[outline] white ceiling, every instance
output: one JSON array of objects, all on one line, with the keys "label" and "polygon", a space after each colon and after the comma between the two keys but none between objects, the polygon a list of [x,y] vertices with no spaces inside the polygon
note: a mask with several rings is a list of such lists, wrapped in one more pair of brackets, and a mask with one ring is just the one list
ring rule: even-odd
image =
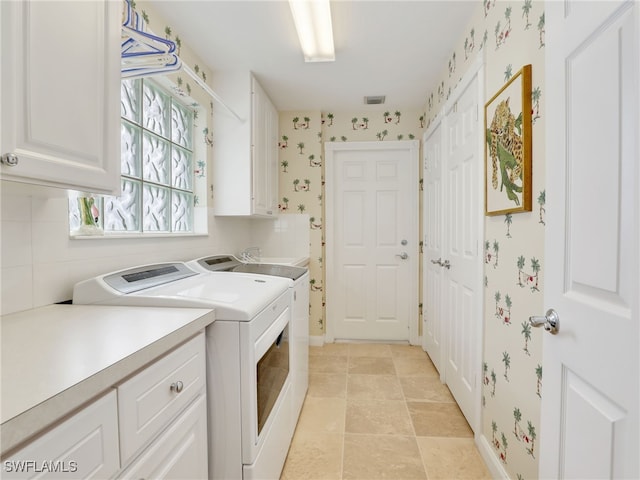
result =
[{"label": "white ceiling", "polygon": [[[331,4],[336,58],[335,62],[304,63],[288,3],[284,0],[254,1],[153,0],[155,9],[208,66],[214,77],[217,70],[252,70],[279,110],[321,110],[326,111],[388,109],[421,109],[425,106],[427,96],[446,69],[451,56],[478,5],[478,1],[385,0],[381,1],[333,0]],[[381,106],[366,106],[363,101],[365,95],[386,95],[386,103]]]}]

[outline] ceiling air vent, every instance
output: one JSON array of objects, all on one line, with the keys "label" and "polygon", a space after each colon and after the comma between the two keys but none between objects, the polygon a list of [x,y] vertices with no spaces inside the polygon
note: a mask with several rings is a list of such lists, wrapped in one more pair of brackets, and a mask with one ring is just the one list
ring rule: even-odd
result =
[{"label": "ceiling air vent", "polygon": [[385,98],[387,98],[383,95],[378,95],[380,96],[365,96],[364,99],[364,103],[368,105],[377,105],[382,104],[385,102]]}]

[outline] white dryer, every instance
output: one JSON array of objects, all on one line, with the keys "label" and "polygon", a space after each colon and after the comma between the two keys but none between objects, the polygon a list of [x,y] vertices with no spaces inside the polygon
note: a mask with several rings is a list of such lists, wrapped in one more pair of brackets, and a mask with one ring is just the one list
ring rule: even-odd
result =
[{"label": "white dryer", "polygon": [[291,363],[293,400],[292,415],[294,427],[298,420],[308,388],[309,378],[309,284],[308,268],[288,265],[254,263],[244,262],[232,255],[215,255],[198,258],[187,262],[188,266],[197,271],[213,273],[225,272],[232,273],[231,277],[248,273],[253,274],[279,277],[289,279],[291,292],[291,307],[292,317],[290,335]]},{"label": "white dryer", "polygon": [[210,478],[223,480],[246,479],[278,479],[285,461],[294,428],[291,417],[292,392],[288,341],[291,318],[289,280],[282,278],[242,274],[230,276],[224,273],[203,273],[195,271],[181,261],[141,266],[98,276],[78,283],[74,287],[73,304],[86,304],[214,308],[216,319],[207,329],[207,380],[209,471]]}]

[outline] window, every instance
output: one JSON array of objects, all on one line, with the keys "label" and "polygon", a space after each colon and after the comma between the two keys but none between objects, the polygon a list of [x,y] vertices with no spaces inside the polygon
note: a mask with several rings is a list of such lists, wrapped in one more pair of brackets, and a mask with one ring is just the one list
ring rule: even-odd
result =
[{"label": "window", "polygon": [[196,193],[196,173],[204,178],[205,162],[195,162],[196,155],[207,155],[199,150],[194,141],[194,122],[199,110],[198,105],[194,103],[187,105],[176,95],[156,81],[146,78],[123,80],[121,90],[121,196],[81,197],[70,202],[70,225],[72,233],[83,235],[90,233],[80,228],[93,218],[96,229],[107,234],[192,233],[203,228],[196,228],[194,210],[198,200]]}]

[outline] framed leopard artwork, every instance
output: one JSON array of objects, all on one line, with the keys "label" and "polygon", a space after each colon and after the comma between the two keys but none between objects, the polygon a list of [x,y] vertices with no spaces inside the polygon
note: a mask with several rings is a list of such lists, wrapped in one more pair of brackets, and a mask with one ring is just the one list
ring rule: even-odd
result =
[{"label": "framed leopard artwork", "polygon": [[485,155],[485,215],[497,215],[515,212],[532,211],[531,170],[531,65],[526,65],[521,69],[485,104],[485,130],[486,134]]}]

